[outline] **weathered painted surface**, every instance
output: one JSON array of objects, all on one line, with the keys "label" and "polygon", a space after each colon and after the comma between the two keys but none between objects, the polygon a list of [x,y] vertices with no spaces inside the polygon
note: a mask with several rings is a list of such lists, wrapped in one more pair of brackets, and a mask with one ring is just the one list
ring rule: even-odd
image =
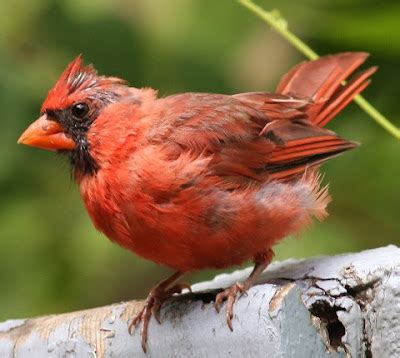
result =
[{"label": "weathered painted surface", "polygon": [[199,357],[364,357],[400,357],[400,262],[400,249],[393,246],[358,253],[302,260],[289,260],[272,264],[260,279],[259,284],[249,290],[248,295],[240,298],[235,307],[234,333],[228,329],[223,312],[217,314],[213,306],[216,291],[246,277],[251,269],[217,276],[214,280],[193,285],[194,293],[179,296],[166,303],[161,315],[163,324],[159,325],[153,319],[150,325],[147,356],[142,352],[138,332],[130,336],[127,329],[129,321],[143,303],[134,301],[83,311],[24,320],[10,320],[0,324],[0,357],[180,357],[184,356]]}]

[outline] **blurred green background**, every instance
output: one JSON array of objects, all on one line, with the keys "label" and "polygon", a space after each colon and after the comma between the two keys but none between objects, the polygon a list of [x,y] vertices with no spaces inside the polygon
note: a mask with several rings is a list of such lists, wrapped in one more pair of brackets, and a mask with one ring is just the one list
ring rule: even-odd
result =
[{"label": "blurred green background", "polygon": [[[126,78],[134,87],[149,86],[159,89],[161,95],[190,91],[233,93],[257,90],[272,91],[281,75],[303,58],[286,42],[233,0],[35,0],[1,0],[0,6],[0,101],[2,126],[0,133],[0,320],[81,309],[144,296],[148,289],[167,274],[167,270],[139,258],[113,244],[94,229],[84,209],[75,185],[71,182],[68,165],[60,157],[48,152],[16,145],[16,140],[24,128],[37,117],[42,100],[67,63],[80,53],[102,73]],[[385,132],[353,103],[329,126],[344,136],[362,142],[363,146],[323,166],[334,200],[330,207],[330,217],[323,223],[317,223],[298,239],[289,238],[277,247],[277,259],[354,251],[391,244],[398,244],[400,239],[399,168],[398,162],[400,143]],[[365,96],[399,125],[400,69],[400,1],[346,0],[259,1],[267,9],[277,7],[289,21],[290,28],[321,54],[352,50],[368,51],[372,54],[369,63],[381,66]],[[188,281],[193,282],[212,277],[214,270],[191,275]]]}]

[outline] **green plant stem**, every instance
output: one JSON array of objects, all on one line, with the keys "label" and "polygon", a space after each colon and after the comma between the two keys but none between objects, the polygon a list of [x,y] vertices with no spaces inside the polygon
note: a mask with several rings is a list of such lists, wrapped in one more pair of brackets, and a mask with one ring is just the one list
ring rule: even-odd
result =
[{"label": "green plant stem", "polygon": [[[287,23],[285,19],[276,11],[266,11],[251,0],[237,0],[239,4],[240,4],[256,15],[269,25],[292,45],[309,59],[312,60],[319,58],[318,54],[298,37],[288,30]],[[400,140],[400,128],[398,128],[384,116],[372,105],[363,97],[361,95],[357,95],[354,100],[368,115],[387,131],[395,137],[395,138]]]}]

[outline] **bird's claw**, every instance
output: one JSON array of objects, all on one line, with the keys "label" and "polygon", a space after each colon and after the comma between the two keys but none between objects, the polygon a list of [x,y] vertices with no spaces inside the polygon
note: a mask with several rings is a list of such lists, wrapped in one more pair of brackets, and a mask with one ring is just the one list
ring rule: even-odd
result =
[{"label": "bird's claw", "polygon": [[140,311],[134,318],[130,324],[128,328],[129,333],[132,334],[137,326],[142,322],[141,329],[141,345],[144,352],[146,353],[146,347],[148,332],[148,326],[152,314],[152,310],[154,303],[154,299],[149,295],[148,299],[147,299],[144,307]]},{"label": "bird's claw", "polygon": [[147,349],[148,327],[152,315],[160,325],[161,324],[160,311],[164,302],[169,299],[172,295],[177,293],[181,293],[183,289],[187,289],[191,292],[190,285],[181,283],[183,284],[176,284],[166,291],[162,290],[163,289],[157,287],[151,290],[145,302],[144,307],[140,311],[133,319],[129,325],[128,330],[131,335],[137,326],[141,323],[141,328],[140,332],[142,349],[146,353]]},{"label": "bird's claw", "polygon": [[215,304],[214,303],[215,308],[218,313],[220,312],[220,308],[223,302],[227,301],[226,309],[225,311],[225,315],[228,326],[231,331],[233,331],[232,318],[233,320],[233,306],[237,299],[237,295],[240,293],[239,298],[243,295],[247,295],[247,289],[244,285],[239,283],[235,283],[235,284],[221,292],[216,295]]},{"label": "bird's claw", "polygon": [[144,317],[144,313],[145,307],[143,307],[139,312],[133,319],[129,325],[128,330],[129,334],[131,334],[132,335],[135,329],[140,322]]}]

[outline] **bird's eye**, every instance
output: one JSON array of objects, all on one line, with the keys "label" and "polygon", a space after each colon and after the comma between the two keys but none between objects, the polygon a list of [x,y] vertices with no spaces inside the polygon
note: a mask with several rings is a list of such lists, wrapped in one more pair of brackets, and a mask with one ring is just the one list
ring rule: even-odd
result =
[{"label": "bird's eye", "polygon": [[89,110],[89,106],[85,103],[78,103],[73,105],[71,111],[74,117],[81,119],[85,117],[88,114]]}]

